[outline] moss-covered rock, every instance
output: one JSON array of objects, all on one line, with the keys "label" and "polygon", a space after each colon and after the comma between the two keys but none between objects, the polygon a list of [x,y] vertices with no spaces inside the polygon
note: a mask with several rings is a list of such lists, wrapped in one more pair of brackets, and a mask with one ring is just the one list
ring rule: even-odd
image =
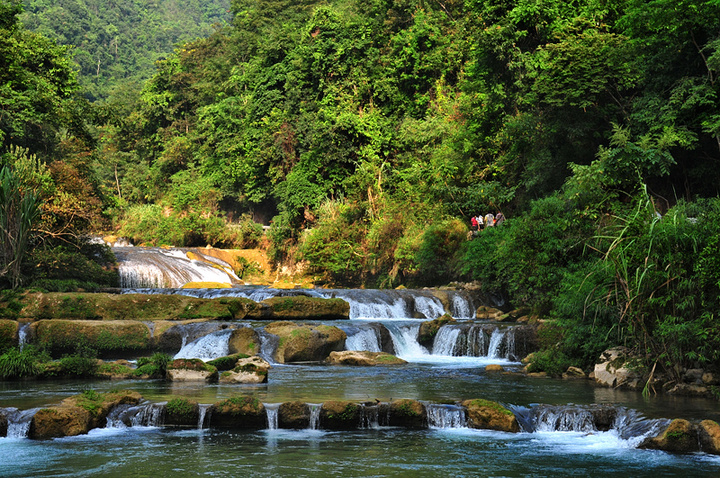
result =
[{"label": "moss-covered rock", "polygon": [[139,393],[127,390],[114,392],[100,393],[90,390],[80,394],[66,399],[58,406],[40,409],[34,416],[31,422],[29,434],[30,438],[43,439],[84,434],[94,428],[105,427],[107,416],[111,409],[122,404],[137,405],[142,398]]},{"label": "moss-covered rock", "polygon": [[483,320],[497,320],[505,314],[500,310],[492,307],[486,306],[480,306],[476,311],[476,318]]},{"label": "moss-covered rock", "polygon": [[311,413],[309,405],[303,402],[297,401],[292,402],[285,402],[281,404],[278,410],[278,427],[285,429],[305,429],[309,427],[310,423],[310,415]]},{"label": "moss-covered rock", "polygon": [[198,402],[182,397],[176,397],[169,400],[168,401],[165,407],[164,420],[164,425],[177,426],[197,426],[199,418],[199,410],[200,410]]},{"label": "moss-covered rock", "polygon": [[468,423],[469,428],[486,429],[509,432],[519,432],[520,428],[519,424],[515,416],[512,412],[496,402],[482,399],[464,400],[461,405],[467,409]]},{"label": "moss-covered rock", "polygon": [[135,371],[127,360],[119,360],[111,362],[101,362],[99,363],[95,374],[97,377],[114,380],[134,378],[137,378]]},{"label": "moss-covered rock", "polygon": [[211,409],[210,422],[210,427],[250,429],[264,429],[267,425],[267,419],[264,405],[257,398],[251,397],[233,397],[214,404]]},{"label": "moss-covered rock", "polygon": [[252,384],[267,383],[270,364],[259,356],[238,359],[235,367],[231,370],[221,373],[219,379],[220,383],[241,383]]},{"label": "moss-covered rock", "polygon": [[58,320],[41,320],[32,324],[31,329],[35,343],[57,355],[75,351],[79,345],[84,345],[92,348],[102,355],[118,355],[133,356],[150,348],[150,332],[147,325],[139,322],[123,320],[111,321],[73,320]]},{"label": "moss-covered rock", "polygon": [[348,302],[337,298],[328,299],[298,295],[287,297],[274,297],[261,301],[258,308],[248,313],[247,319],[270,320],[338,320],[349,319],[350,306]]},{"label": "moss-covered rock", "polygon": [[701,449],[705,452],[711,454],[720,455],[720,426],[717,422],[710,420],[703,420],[700,424],[698,429]]},{"label": "moss-covered rock", "polygon": [[326,359],[332,351],[339,351],[344,349],[347,336],[344,331],[334,326],[320,325],[315,326],[306,324],[300,325],[290,322],[274,322],[265,326],[265,332],[279,336],[279,342],[275,354],[275,360],[281,363],[298,362],[320,362]]},{"label": "moss-covered rock", "polygon": [[24,307],[19,313],[19,317],[31,320],[49,319],[96,320],[136,320],[143,321],[200,319],[211,320],[224,320],[243,319],[249,312],[259,308],[256,302],[243,298],[226,297],[210,299],[198,298],[179,295],[118,294],[101,293],[37,293],[25,295],[22,300]]},{"label": "moss-covered rock", "polygon": [[166,380],[177,382],[186,382],[190,381],[211,382],[217,381],[218,377],[218,372],[215,367],[206,363],[199,359],[176,359],[167,366],[166,375]]},{"label": "moss-covered rock", "polygon": [[406,361],[393,355],[382,352],[356,351],[331,351],[326,361],[331,364],[341,365],[364,366],[389,365],[397,365],[406,364]]},{"label": "moss-covered rock", "polygon": [[323,403],[321,407],[319,419],[321,428],[332,430],[342,430],[357,429],[359,422],[359,405],[355,403],[344,401],[329,401]]},{"label": "moss-covered rock", "polygon": [[639,448],[648,449],[653,449],[676,453],[689,453],[701,450],[700,449],[698,431],[697,427],[692,425],[688,420],[682,419],[675,419],[669,425],[660,435],[647,439],[640,444]]},{"label": "moss-covered rock", "polygon": [[259,335],[252,327],[242,327],[233,330],[228,340],[228,350],[230,354],[245,354],[251,356],[259,353],[261,343]]},{"label": "moss-covered rock", "polygon": [[418,343],[429,349],[432,348],[435,337],[442,326],[447,324],[456,322],[457,321],[448,314],[445,314],[433,320],[423,322],[420,326],[418,334]]},{"label": "moss-covered rock", "polygon": [[404,399],[392,401],[389,405],[389,422],[390,426],[395,426],[419,429],[428,427],[427,412],[425,406],[420,402],[416,400]]},{"label": "moss-covered rock", "polygon": [[19,324],[17,321],[4,319],[0,319],[0,353],[5,350],[18,344],[18,336]]},{"label": "moss-covered rock", "polygon": [[238,360],[248,358],[249,356],[245,354],[232,354],[234,355],[225,356],[214,359],[207,362],[207,364],[216,367],[219,372],[231,370],[235,368],[238,364]]}]

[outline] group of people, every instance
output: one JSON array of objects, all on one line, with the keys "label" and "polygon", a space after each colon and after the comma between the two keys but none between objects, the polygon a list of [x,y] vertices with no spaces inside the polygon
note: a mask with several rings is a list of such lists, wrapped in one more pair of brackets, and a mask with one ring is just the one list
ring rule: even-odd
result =
[{"label": "group of people", "polygon": [[502,212],[498,212],[494,215],[491,213],[489,213],[484,216],[480,215],[471,217],[471,221],[472,231],[478,231],[484,228],[497,226],[501,224],[505,219],[505,218]]}]

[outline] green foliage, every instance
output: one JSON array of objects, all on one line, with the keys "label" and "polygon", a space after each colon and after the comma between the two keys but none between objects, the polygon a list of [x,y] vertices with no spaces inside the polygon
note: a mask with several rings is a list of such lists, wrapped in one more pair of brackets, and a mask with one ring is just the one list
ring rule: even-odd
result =
[{"label": "green foliage", "polygon": [[134,372],[137,376],[147,375],[156,378],[161,378],[165,376],[168,365],[173,361],[173,357],[167,354],[158,352],[149,357],[140,357],[137,361],[137,367]]},{"label": "green foliage", "polygon": [[187,398],[177,397],[168,401],[165,408],[165,412],[169,415],[175,418],[185,419],[192,418],[195,412],[195,406]]},{"label": "green foliage", "polygon": [[528,367],[528,372],[545,372],[551,376],[559,377],[566,371],[569,366],[573,365],[571,359],[562,351],[556,348],[549,348],[537,352],[533,354],[532,360]]},{"label": "green foliage", "polygon": [[40,368],[38,363],[40,359],[37,350],[27,347],[21,350],[17,348],[11,348],[4,352],[0,357],[0,377],[5,380],[12,379],[16,379],[28,377],[34,377],[40,373]]}]

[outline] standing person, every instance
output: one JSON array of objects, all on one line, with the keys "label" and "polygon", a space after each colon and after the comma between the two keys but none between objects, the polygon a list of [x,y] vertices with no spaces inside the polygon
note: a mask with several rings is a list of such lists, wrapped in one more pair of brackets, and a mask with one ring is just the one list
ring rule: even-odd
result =
[{"label": "standing person", "polygon": [[475,216],[474,216],[472,217],[471,218],[471,228],[474,232],[475,231],[479,229],[479,226],[477,220]]},{"label": "standing person", "polygon": [[480,230],[483,226],[483,216],[480,214],[478,214],[478,216],[476,218],[478,225],[478,230]]},{"label": "standing person", "polygon": [[504,222],[505,218],[502,212],[498,212],[495,217],[495,225],[498,226],[503,222]]},{"label": "standing person", "polygon": [[485,227],[493,227],[495,219],[493,214],[492,213],[488,213],[485,217]]}]

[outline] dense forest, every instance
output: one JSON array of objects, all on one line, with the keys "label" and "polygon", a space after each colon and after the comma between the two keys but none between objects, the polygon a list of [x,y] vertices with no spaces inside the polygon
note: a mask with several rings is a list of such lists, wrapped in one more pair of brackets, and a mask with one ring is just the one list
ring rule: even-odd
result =
[{"label": "dense forest", "polygon": [[[542,336],[546,349],[536,357],[535,367],[555,372],[572,363],[587,367],[607,345],[627,344],[638,353],[644,367],[658,366],[673,376],[684,367],[720,360],[720,79],[720,4],[710,0],[590,0],[584,1],[424,0],[231,1],[229,22],[207,30],[207,23],[224,18],[221,6],[211,2],[134,2],[126,6],[95,0],[46,6],[39,0],[24,7],[11,0],[0,0],[0,137],[4,155],[0,186],[0,218],[3,222],[2,278],[10,285],[52,288],[61,280],[110,281],[94,251],[74,239],[89,231],[111,231],[145,244],[256,246],[262,239],[257,223],[271,224],[266,244],[276,265],[303,263],[326,284],[377,287],[443,285],[455,280],[471,281],[548,321]],[[470,217],[503,212],[503,224],[472,232]],[[207,34],[163,53],[159,46],[186,39],[191,27]],[[151,77],[137,90],[131,86],[145,75],[147,60],[157,60]],[[81,264],[91,271],[64,278],[61,273]]]}]

